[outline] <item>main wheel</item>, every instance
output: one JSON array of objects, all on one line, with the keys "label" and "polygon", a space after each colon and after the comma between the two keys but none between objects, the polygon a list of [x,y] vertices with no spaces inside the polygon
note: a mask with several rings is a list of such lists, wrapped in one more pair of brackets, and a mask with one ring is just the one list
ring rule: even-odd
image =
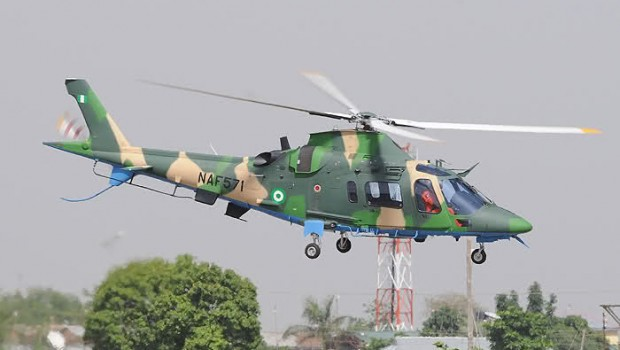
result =
[{"label": "main wheel", "polygon": [[342,253],[346,253],[351,250],[352,244],[349,238],[345,237],[342,237],[337,240],[336,245],[337,250]]},{"label": "main wheel", "polygon": [[318,244],[314,243],[309,243],[305,248],[305,255],[310,259],[316,259],[320,254],[321,250]]},{"label": "main wheel", "polygon": [[486,253],[484,250],[480,249],[475,249],[471,254],[471,260],[476,264],[481,264],[485,262],[486,260]]}]

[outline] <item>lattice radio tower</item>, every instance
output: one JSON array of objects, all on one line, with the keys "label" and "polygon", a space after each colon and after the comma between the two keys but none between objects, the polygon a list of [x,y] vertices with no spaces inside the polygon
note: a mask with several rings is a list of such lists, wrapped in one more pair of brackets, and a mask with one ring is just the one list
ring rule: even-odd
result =
[{"label": "lattice radio tower", "polygon": [[375,304],[375,330],[409,331],[413,329],[413,301],[412,264],[412,244],[411,239],[396,239],[385,237],[378,237],[378,261],[377,286]]}]

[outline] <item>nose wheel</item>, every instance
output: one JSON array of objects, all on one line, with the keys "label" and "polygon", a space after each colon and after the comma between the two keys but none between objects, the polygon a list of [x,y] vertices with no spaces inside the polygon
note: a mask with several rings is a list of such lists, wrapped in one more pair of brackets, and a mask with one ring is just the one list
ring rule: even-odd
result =
[{"label": "nose wheel", "polygon": [[351,250],[352,245],[350,240],[346,235],[342,234],[341,233],[341,237],[337,240],[336,245],[337,250],[342,253],[346,253]]},{"label": "nose wheel", "polygon": [[480,243],[480,248],[474,249],[471,254],[471,259],[473,263],[477,264],[481,264],[485,262],[486,260],[486,253],[484,249],[484,245]]},{"label": "nose wheel", "polygon": [[305,255],[310,259],[314,259],[318,258],[321,252],[320,243],[320,239],[318,235],[316,234],[312,234],[313,243],[308,244],[305,248]]}]

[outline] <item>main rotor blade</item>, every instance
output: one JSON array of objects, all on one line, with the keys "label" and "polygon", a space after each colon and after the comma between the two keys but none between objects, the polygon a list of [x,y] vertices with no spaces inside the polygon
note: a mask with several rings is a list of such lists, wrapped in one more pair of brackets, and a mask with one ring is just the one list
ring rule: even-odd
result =
[{"label": "main rotor blade", "polygon": [[352,116],[342,113],[321,112],[302,108],[257,100],[229,95],[218,93],[192,88],[157,82],[145,80],[139,80],[144,83],[178,90],[213,96],[228,99],[253,103],[269,106],[286,109],[309,113],[311,115],[326,117],[334,119],[340,119],[351,120]]},{"label": "main rotor blade", "polygon": [[404,126],[422,129],[433,129],[456,130],[481,131],[513,132],[532,133],[574,134],[594,134],[601,133],[601,131],[597,129],[582,128],[574,127],[561,127],[539,126],[527,126],[505,125],[479,124],[452,123],[432,122],[421,122],[402,119],[390,119],[396,126]]},{"label": "main rotor blade", "polygon": [[439,142],[439,140],[406,130],[400,129],[394,126],[386,124],[380,120],[370,120],[370,125],[375,129],[396,135],[416,140],[436,142]]},{"label": "main rotor blade", "polygon": [[313,84],[326,93],[343,105],[348,108],[348,109],[352,114],[356,114],[360,112],[358,108],[331,82],[328,78],[318,73],[314,73],[304,72],[303,75],[313,83]]}]

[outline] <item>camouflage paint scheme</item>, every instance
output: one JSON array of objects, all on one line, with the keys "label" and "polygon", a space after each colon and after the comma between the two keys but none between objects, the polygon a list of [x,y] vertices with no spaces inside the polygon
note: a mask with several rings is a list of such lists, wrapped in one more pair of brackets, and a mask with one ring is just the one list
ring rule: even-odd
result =
[{"label": "camouflage paint scheme", "polygon": [[[312,134],[307,144],[299,148],[266,152],[255,157],[237,157],[143,148],[131,145],[85,80],[66,80],[66,86],[69,94],[76,99],[91,133],[87,141],[51,142],[44,144],[58,149],[110,164],[116,170],[129,176],[144,175],[167,181],[196,191],[196,200],[212,205],[217,197],[225,200],[243,213],[231,216],[238,218],[250,208],[299,225],[310,221],[322,223],[325,229],[372,236],[411,237],[421,241],[427,236],[440,235],[456,237],[475,236],[480,243],[512,238],[518,234],[530,231],[532,227],[526,220],[492,203],[488,203],[470,215],[457,215],[448,205],[441,188],[441,180],[463,177],[450,170],[434,166],[427,161],[415,160],[385,134],[379,132],[358,130],[330,131]],[[370,205],[366,191],[368,182],[384,182],[399,183],[403,203],[396,207]],[[439,207],[436,214],[418,210],[414,188],[416,181],[424,178],[431,182]],[[357,201],[353,201],[349,193],[349,189],[355,189]],[[426,172],[417,169],[419,164],[428,165]],[[354,183],[354,188],[347,188],[350,181]]]}]

